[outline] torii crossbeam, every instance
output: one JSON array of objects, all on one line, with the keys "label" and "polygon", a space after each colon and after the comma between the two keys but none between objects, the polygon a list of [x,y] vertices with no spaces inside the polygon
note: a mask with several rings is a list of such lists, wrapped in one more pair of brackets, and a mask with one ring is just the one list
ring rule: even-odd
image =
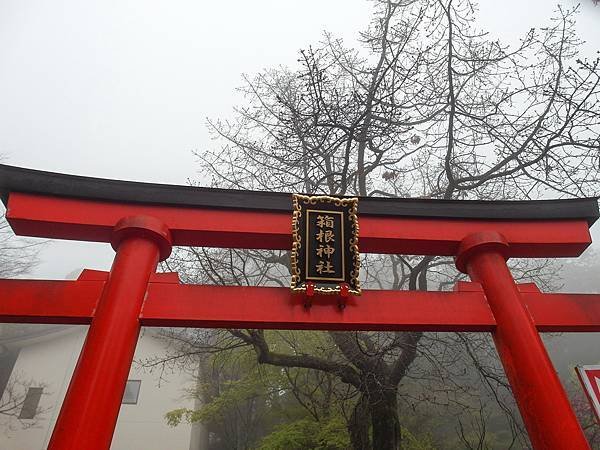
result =
[{"label": "torii crossbeam", "polygon": [[279,193],[226,190],[117,181],[50,173],[0,165],[0,190],[9,222],[16,234],[51,238],[110,242],[117,253],[110,273],[85,270],[77,281],[0,280],[0,322],[91,324],[48,448],[54,450],[109,449],[135,347],[141,326],[362,330],[491,331],[534,449],[589,449],[588,445],[540,338],[539,331],[600,331],[600,295],[541,293],[534,284],[516,285],[504,261],[511,257],[577,257],[590,243],[589,227],[598,217],[597,199],[514,202],[455,201],[365,198],[360,200],[361,252],[455,256],[458,269],[470,275],[472,283],[460,282],[454,292],[363,291],[361,298],[350,298],[344,310],[327,298],[306,309],[303,298],[284,288],[180,285],[176,274],[155,274],[158,261],[167,258],[173,245],[266,249],[289,249],[291,245],[290,195]]}]

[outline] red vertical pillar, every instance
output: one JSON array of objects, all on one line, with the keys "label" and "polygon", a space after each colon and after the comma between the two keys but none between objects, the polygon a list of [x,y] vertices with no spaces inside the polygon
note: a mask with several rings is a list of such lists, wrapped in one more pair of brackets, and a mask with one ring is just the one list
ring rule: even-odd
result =
[{"label": "red vertical pillar", "polygon": [[534,449],[571,450],[590,449],[589,445],[573,411],[531,317],[528,312],[506,263],[505,257],[508,253],[508,245],[501,234],[494,232],[482,232],[467,236],[461,243],[456,260],[457,268],[481,284],[497,323],[493,336],[497,349],[530,438]]},{"label": "red vertical pillar", "polygon": [[126,217],[116,225],[111,242],[116,251],[116,256],[102,293],[52,435],[48,448],[52,450],[109,450],[140,329],[139,316],[150,275],[156,270],[158,261],[167,258],[171,250],[171,240],[169,231],[163,223],[153,217]]}]

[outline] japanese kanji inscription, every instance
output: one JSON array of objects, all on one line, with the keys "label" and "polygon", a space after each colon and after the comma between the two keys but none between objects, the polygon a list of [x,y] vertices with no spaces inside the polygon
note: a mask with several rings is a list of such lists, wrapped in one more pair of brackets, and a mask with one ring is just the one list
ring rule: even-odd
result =
[{"label": "japanese kanji inscription", "polygon": [[292,270],[291,290],[306,292],[307,283],[312,283],[315,291],[325,294],[337,294],[346,288],[350,294],[359,295],[361,291],[358,277],[360,266],[360,256],[358,248],[358,219],[357,214],[358,198],[339,198],[327,196],[309,196],[293,194],[293,244],[291,260]]}]

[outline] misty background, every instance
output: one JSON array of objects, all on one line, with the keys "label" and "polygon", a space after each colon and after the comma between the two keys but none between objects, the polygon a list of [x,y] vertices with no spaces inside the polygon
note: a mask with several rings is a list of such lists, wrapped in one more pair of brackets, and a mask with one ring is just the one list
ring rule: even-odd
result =
[{"label": "misty background", "polygon": [[[369,1],[313,0],[284,2],[263,0],[250,2],[144,1],[140,0],[89,2],[70,0],[2,0],[0,5],[0,153],[7,164],[43,170],[107,178],[164,183],[185,184],[188,179],[201,180],[192,152],[215,147],[205,125],[206,117],[227,119],[240,98],[236,88],[241,85],[243,73],[251,76],[266,68],[295,65],[299,50],[319,41],[325,31],[342,38],[349,45],[356,45],[358,34],[368,24],[372,5]],[[557,2],[538,0],[525,2],[482,0],[480,4],[480,27],[504,42],[515,43],[532,27],[541,27],[548,23]],[[108,270],[114,253],[108,244],[54,241],[43,247],[40,265],[29,275],[35,278],[60,279],[83,267]],[[577,28],[591,58],[600,46],[600,9],[589,0],[581,5]],[[600,229],[597,225],[593,230],[596,240],[600,240]],[[562,1],[563,6],[574,6],[576,1]]]},{"label": "misty background", "polygon": [[[70,0],[1,0],[0,9],[0,153],[7,164],[35,169],[106,178],[186,185],[188,179],[201,180],[192,152],[217,146],[204,126],[206,117],[227,119],[241,99],[236,88],[242,84],[242,74],[252,75],[271,67],[295,65],[299,50],[319,41],[325,30],[351,46],[370,19],[371,3],[364,1],[260,1],[201,2],[188,0],[164,1],[119,1],[85,2]],[[479,13],[480,27],[504,42],[515,43],[531,28],[547,24],[557,3],[547,1],[481,0]],[[29,278],[58,279],[75,276],[81,268],[109,270],[114,253],[108,244],[55,241],[46,243],[41,252],[41,263],[30,272]],[[568,380],[573,363],[600,363],[600,350],[593,334],[545,336],[558,371]],[[580,261],[567,261],[563,273],[565,289],[574,292],[600,292],[600,245],[596,244]],[[590,0],[583,3],[577,24],[580,37],[586,41],[584,56],[593,57],[600,46],[600,9]],[[593,228],[594,239],[600,243],[600,224]],[[565,6],[575,5],[575,1],[562,1]]]},{"label": "misty background", "polygon": [[[1,0],[0,5],[0,129],[0,154],[6,164],[42,170],[105,178],[185,185],[190,180],[202,180],[202,174],[197,172],[193,152],[217,146],[205,127],[206,117],[227,119],[242,96],[235,88],[242,85],[242,78],[272,67],[295,65],[300,49],[316,44],[326,32],[343,39],[349,45],[357,45],[358,33],[368,25],[372,5],[369,1],[313,0],[283,2],[264,0],[249,2],[144,1],[140,0],[91,2],[70,0]],[[479,14],[480,27],[501,41],[514,44],[531,28],[546,25],[558,3],[545,1],[481,0]],[[26,277],[41,279],[75,278],[82,268],[109,270],[114,254],[110,244],[51,240],[41,250],[41,262]],[[562,274],[565,292],[600,292],[600,243],[596,243],[579,260],[566,260]],[[573,362],[588,357],[588,363],[600,362],[600,352],[592,333],[547,338],[555,364],[565,371]],[[576,28],[585,42],[583,57],[593,57],[600,46],[600,10],[591,0],[582,4]],[[591,228],[595,242],[600,242],[600,224]],[[567,8],[578,2],[567,0],[559,3]]]}]

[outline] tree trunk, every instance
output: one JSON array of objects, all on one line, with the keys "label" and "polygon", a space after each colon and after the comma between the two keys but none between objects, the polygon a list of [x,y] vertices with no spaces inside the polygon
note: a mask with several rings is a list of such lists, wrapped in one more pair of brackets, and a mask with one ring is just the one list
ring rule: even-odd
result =
[{"label": "tree trunk", "polygon": [[[200,355],[198,362],[198,368],[196,382],[196,393],[194,401],[194,410],[200,410],[209,400],[207,394],[203,388],[202,390],[202,383],[206,383],[210,378],[210,370],[207,366],[207,357],[204,355]],[[208,424],[198,421],[192,423],[191,428],[190,443],[189,450],[209,450],[209,433]]]},{"label": "tree trunk", "polygon": [[401,447],[401,430],[398,417],[397,404],[397,393],[395,388],[384,389],[379,395],[372,396],[369,402],[369,408],[371,417],[373,440],[373,448],[379,450],[399,450]]},{"label": "tree trunk", "polygon": [[369,437],[369,429],[370,421],[368,400],[363,393],[355,406],[349,422],[348,427],[352,448],[354,450],[371,450],[372,448]]}]

